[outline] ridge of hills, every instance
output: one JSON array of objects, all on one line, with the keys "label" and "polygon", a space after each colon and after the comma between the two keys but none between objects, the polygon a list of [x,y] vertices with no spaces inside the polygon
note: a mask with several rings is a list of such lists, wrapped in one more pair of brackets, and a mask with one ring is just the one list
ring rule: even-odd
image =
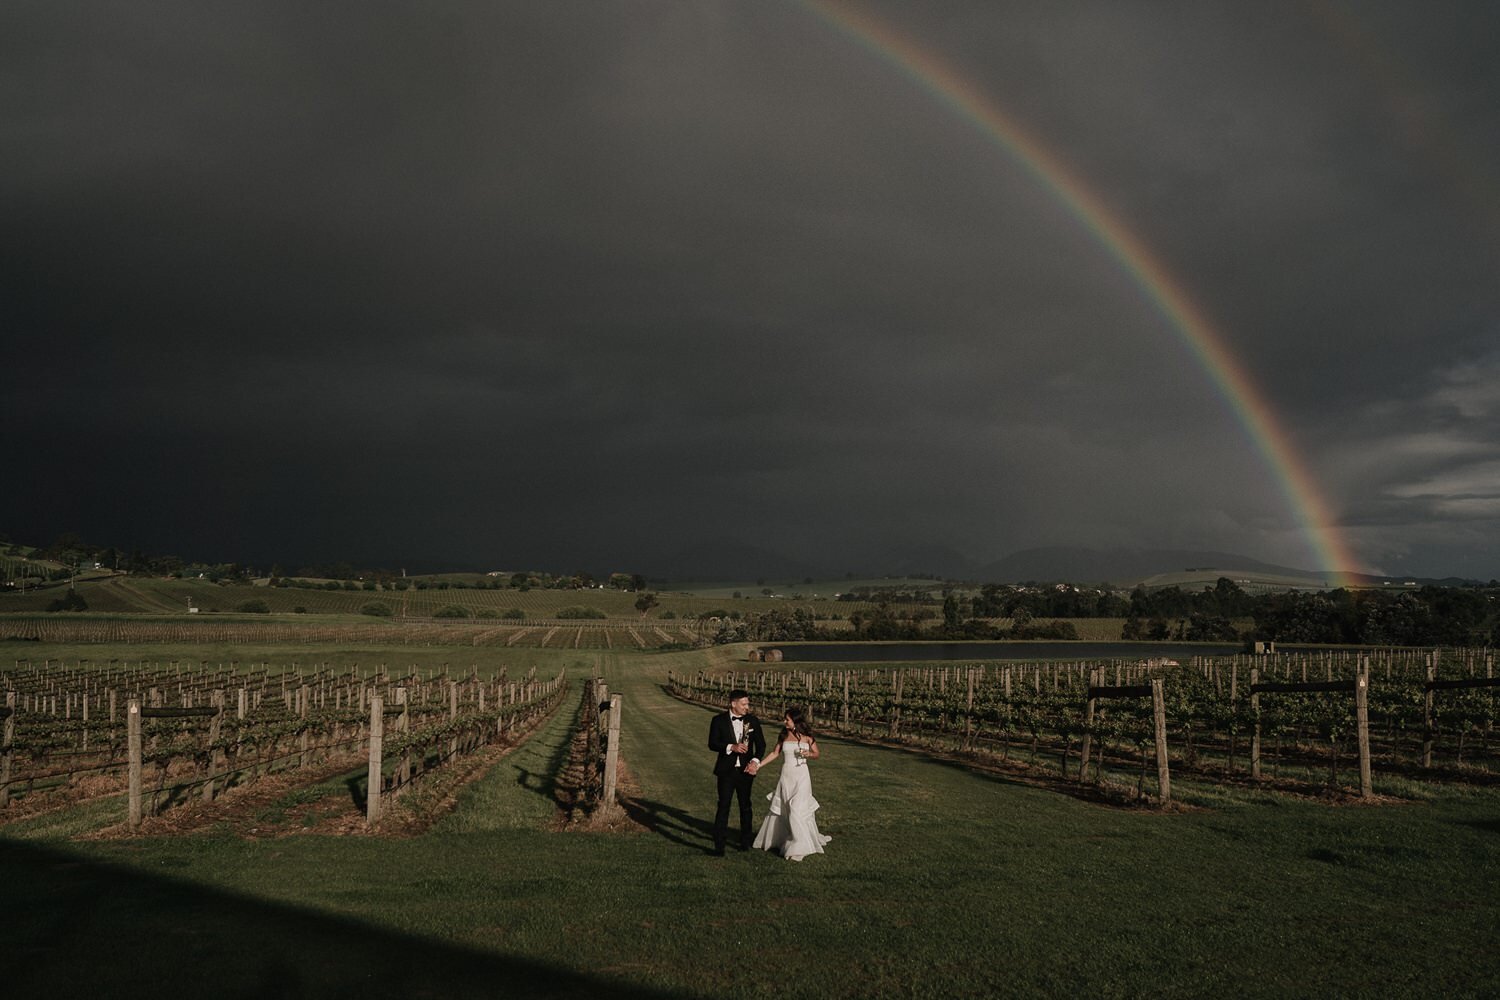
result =
[{"label": "ridge of hills", "polygon": [[[1457,586],[1482,582],[1452,577],[1438,579],[1365,575],[1342,578],[1335,573],[1278,565],[1239,554],[1212,550],[1128,548],[1095,549],[1077,546],[1052,546],[1023,549],[988,562],[973,559],[946,545],[893,541],[874,554],[833,564],[831,557],[786,553],[770,545],[728,537],[693,542],[674,552],[642,558],[638,569],[657,589],[677,584],[758,580],[793,581],[915,578],[983,584],[1051,583],[1108,584],[1116,588],[1212,584],[1220,575],[1263,587],[1297,589],[1331,589],[1348,580],[1358,586]],[[38,550],[11,547],[11,554],[0,557],[8,574],[17,572],[30,555],[31,565],[59,571],[64,564],[38,560]],[[487,569],[513,569],[499,560],[471,559],[472,566],[436,572],[485,572],[480,563],[496,562]]]},{"label": "ridge of hills", "polygon": [[[1211,550],[1125,548],[1099,549],[1071,546],[1051,546],[1020,550],[990,562],[977,562],[948,547],[936,545],[895,544],[879,556],[860,559],[850,566],[829,566],[814,559],[793,559],[769,547],[737,541],[723,540],[697,543],[642,567],[649,579],[674,583],[753,579],[921,577],[981,583],[1070,583],[1082,585],[1106,583],[1116,587],[1186,585],[1203,580],[1210,584],[1218,577],[1247,578],[1266,586],[1302,589],[1331,589],[1342,584],[1338,574],[1275,564],[1238,554]],[[1360,586],[1413,585],[1455,586],[1475,582],[1453,577],[1437,579],[1355,574],[1351,581]]]}]

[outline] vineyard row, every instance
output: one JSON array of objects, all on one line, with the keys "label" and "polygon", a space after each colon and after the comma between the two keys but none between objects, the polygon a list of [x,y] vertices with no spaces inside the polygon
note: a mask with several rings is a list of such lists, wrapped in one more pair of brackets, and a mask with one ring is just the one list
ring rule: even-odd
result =
[{"label": "vineyard row", "polygon": [[385,699],[399,706],[395,736],[384,744],[401,762],[381,787],[395,793],[417,776],[457,754],[514,733],[555,704],[564,679],[537,680],[534,667],[524,679],[494,681],[378,677],[373,682],[327,674],[278,692],[270,687],[179,691],[171,700],[163,688],[97,693],[109,707],[109,718],[88,716],[89,697],[83,697],[78,718],[18,710],[16,692],[7,692],[0,738],[0,807],[18,797],[40,795],[57,798],[117,792],[123,774],[131,794],[131,821],[196,793],[208,801],[228,786],[246,784],[270,772],[305,767],[371,747],[372,704]]},{"label": "vineyard row", "polygon": [[[1083,757],[1093,761],[1097,781],[1107,765],[1139,767],[1138,793],[1158,742],[1169,743],[1171,768],[1221,779],[1255,779],[1323,770],[1336,785],[1339,763],[1356,760],[1363,713],[1363,755],[1373,768],[1434,778],[1489,778],[1499,765],[1493,735],[1497,684],[1490,654],[1467,651],[1383,651],[1378,652],[1196,658],[1189,664],[1117,661],[926,667],[711,672],[670,676],[669,687],[680,696],[709,704],[723,704],[730,689],[745,688],[765,706],[804,705],[822,728],[868,738],[927,744],[950,750],[988,753],[1005,760],[1028,749],[1032,766],[1050,756],[1064,775],[1084,779]],[[1159,709],[1152,711],[1151,683],[1160,682]]]}]

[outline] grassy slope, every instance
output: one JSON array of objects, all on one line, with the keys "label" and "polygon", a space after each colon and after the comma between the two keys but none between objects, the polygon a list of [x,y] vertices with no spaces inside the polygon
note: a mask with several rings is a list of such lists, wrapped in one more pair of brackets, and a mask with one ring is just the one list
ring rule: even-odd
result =
[{"label": "grassy slope", "polygon": [[1337,809],[1279,798],[1226,799],[1214,810],[1169,816],[1112,810],[905,752],[829,741],[813,773],[830,853],[795,866],[760,853],[714,860],[705,853],[713,801],[706,711],[666,697],[655,684],[682,656],[597,654],[593,659],[626,700],[623,753],[632,776],[632,810],[655,830],[628,834],[550,833],[550,776],[564,752],[568,710],[466,792],[457,810],[428,835],[414,840],[303,838],[254,843],[212,837],[69,843],[57,818],[0,828],[0,939],[19,960],[9,966],[20,995],[91,990],[114,993],[127,969],[139,984],[169,971],[190,995],[212,983],[224,994],[581,995],[601,984],[651,995],[721,995],[730,990],[813,997],[1089,992],[1096,995],[1492,994],[1500,989],[1500,963],[1487,946],[1500,912],[1493,890],[1500,872],[1500,792],[1441,792],[1425,802],[1391,807]]}]

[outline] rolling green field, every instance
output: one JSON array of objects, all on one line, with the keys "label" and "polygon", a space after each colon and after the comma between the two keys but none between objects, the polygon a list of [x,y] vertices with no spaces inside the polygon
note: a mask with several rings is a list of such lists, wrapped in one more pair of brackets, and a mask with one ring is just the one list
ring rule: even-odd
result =
[{"label": "rolling green field", "polygon": [[[395,629],[412,622],[487,626],[490,633],[476,641],[473,633],[422,632],[410,635],[388,634],[383,642],[445,642],[581,648],[635,649],[696,642],[703,638],[697,619],[701,616],[751,615],[801,607],[816,617],[822,630],[834,636],[848,630],[850,613],[870,614],[876,605],[870,602],[763,596],[745,589],[737,600],[728,586],[689,593],[658,593],[658,604],[644,616],[634,607],[639,594],[616,590],[480,589],[470,585],[440,589],[374,590],[313,587],[278,587],[248,583],[219,584],[207,580],[105,575],[79,579],[75,591],[87,604],[87,611],[44,614],[49,605],[67,593],[66,581],[26,592],[0,592],[0,638],[12,635],[55,641],[87,640],[132,643],[162,639],[161,622],[191,623],[254,622],[278,625],[276,631],[240,635],[241,642],[285,642],[296,630],[322,631],[307,641],[363,641],[359,635],[342,635],[333,627],[342,624]],[[1069,618],[1080,640],[1119,641],[1125,620],[1116,618]],[[114,621],[114,628],[74,636],[68,625],[103,619]],[[28,615],[48,620],[39,630],[6,625]],[[567,609],[588,608],[604,617],[574,618]],[[140,636],[132,635],[131,621],[155,623]],[[463,609],[461,618],[433,617],[452,607]],[[368,605],[379,605],[388,615],[362,613]],[[999,629],[1011,626],[1010,618],[989,619]],[[265,611],[254,615],[245,609],[252,601]],[[937,631],[942,620],[934,616],[925,626]],[[471,585],[483,578],[469,576],[463,581]],[[173,641],[192,641],[174,633]]]},{"label": "rolling green field", "polygon": [[[370,602],[384,603],[397,615],[425,617],[450,604],[465,608],[472,614],[520,609],[528,618],[550,618],[569,606],[595,607],[611,618],[638,620],[642,617],[636,607],[637,593],[608,589],[479,589],[471,585],[484,578],[469,576],[463,579],[467,586],[430,587],[401,590],[330,589],[241,583],[223,584],[202,580],[117,575],[81,579],[76,588],[93,612],[117,613],[184,614],[190,605],[205,613],[228,613],[250,599],[264,601],[272,613],[340,614],[355,615]],[[696,615],[718,611],[763,612],[773,608],[804,607],[817,614],[846,616],[852,610],[872,608],[873,603],[824,600],[765,597],[747,588],[744,597],[665,592],[658,594],[659,605],[650,611],[650,617]],[[66,581],[27,592],[0,593],[0,612],[40,612],[66,591]]]},{"label": "rolling green field", "polygon": [[[1172,814],[1106,807],[1024,781],[899,749],[829,739],[813,773],[829,853],[794,865],[761,853],[708,856],[714,789],[704,740],[710,713],[664,694],[665,673],[728,663],[725,652],[649,654],[473,650],[481,674],[505,664],[602,674],[624,699],[625,800],[634,828],[618,833],[556,832],[552,782],[565,757],[573,710],[566,708],[462,793],[456,808],[421,837],[301,835],[251,840],[220,830],[174,837],[79,839],[119,819],[110,800],[0,825],[0,941],[6,942],[8,995],[158,995],[167,983],[191,996],[715,996],[749,991],[797,997],[1060,995],[1250,995],[1486,996],[1500,991],[1500,964],[1489,944],[1500,918],[1500,789],[1403,785],[1385,806],[1339,807],[1267,792],[1177,788],[1190,809]],[[182,659],[290,660],[326,650],[177,648]],[[99,655],[98,647],[27,647],[31,657]],[[757,818],[775,778],[758,781]]]}]

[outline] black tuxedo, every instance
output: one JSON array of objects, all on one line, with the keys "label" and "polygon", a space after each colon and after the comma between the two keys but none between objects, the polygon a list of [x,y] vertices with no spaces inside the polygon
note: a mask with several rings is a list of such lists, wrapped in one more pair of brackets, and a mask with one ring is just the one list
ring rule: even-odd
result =
[{"label": "black tuxedo", "polygon": [[763,728],[753,713],[743,718],[749,751],[745,754],[726,753],[726,748],[737,743],[730,712],[726,711],[716,715],[711,721],[707,745],[716,755],[714,770],[717,780],[718,801],[714,827],[715,850],[722,852],[726,840],[731,802],[738,797],[742,848],[748,849],[753,836],[750,792],[754,776],[745,773],[745,766],[765,756],[766,744]]}]

